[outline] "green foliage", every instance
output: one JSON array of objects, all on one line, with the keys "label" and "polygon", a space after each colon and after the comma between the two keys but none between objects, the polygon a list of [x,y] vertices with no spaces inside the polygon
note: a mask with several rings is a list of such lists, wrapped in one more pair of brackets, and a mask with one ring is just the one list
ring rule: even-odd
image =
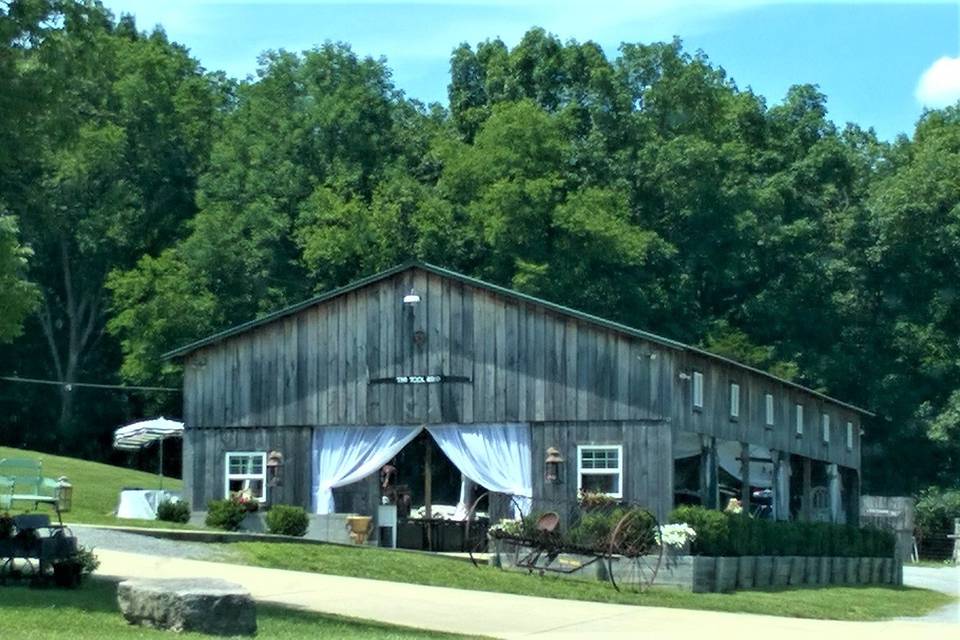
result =
[{"label": "green foliage", "polygon": [[22,246],[19,241],[17,223],[15,218],[3,214],[3,206],[0,202],[0,343],[9,341],[21,335],[24,320],[36,307],[39,300],[37,287],[26,280],[25,275],[27,263],[32,254],[29,248]]},{"label": "green foliage", "polygon": [[847,525],[790,521],[774,521],[756,518],[741,514],[731,514],[695,506],[681,506],[670,513],[669,521],[673,523],[687,523],[697,532],[690,551],[696,555],[717,556],[828,556],[851,557],[892,557],[895,547],[895,538],[891,532],[873,528],[859,528]]},{"label": "green foliage", "polygon": [[189,521],[191,513],[189,504],[183,501],[179,501],[164,500],[157,506],[157,518],[162,521],[169,522],[186,523]]},{"label": "green foliage", "polygon": [[306,535],[309,523],[309,519],[305,510],[301,507],[285,505],[274,505],[267,512],[265,519],[269,532],[273,534],[302,537]]},{"label": "green foliage", "polygon": [[248,511],[246,507],[236,500],[228,499],[210,501],[207,506],[207,514],[205,522],[207,526],[228,531],[234,531],[238,530]]},{"label": "green foliage", "polygon": [[729,515],[723,512],[691,506],[680,506],[669,514],[668,522],[675,523],[685,523],[691,526],[697,534],[691,545],[691,552],[696,555],[731,555],[734,550],[734,543],[736,539],[731,532],[731,523],[738,529],[742,529],[744,524],[739,517]]},{"label": "green foliage", "polygon": [[[448,109],[411,101],[394,87],[386,64],[330,42],[300,54],[278,51],[263,54],[256,81],[234,81],[204,69],[160,30],[140,33],[130,17],[118,21],[96,2],[37,2],[0,6],[0,189],[0,343],[0,358],[13,370],[43,378],[112,380],[178,386],[181,371],[159,356],[177,346],[414,257],[721,353],[878,412],[864,450],[864,491],[911,492],[930,483],[952,484],[960,472],[960,299],[955,286],[960,279],[960,107],[929,111],[911,136],[887,145],[856,125],[840,130],[828,119],[827,98],[812,85],[795,86],[770,106],[751,90],[743,90],[703,53],[685,52],[681,42],[626,43],[609,56],[595,42],[575,42],[532,28],[514,48],[497,39],[456,47],[451,57]],[[10,416],[0,431],[4,440],[101,456],[95,435],[131,413],[126,397],[71,394],[58,388],[3,390],[0,397]],[[172,410],[176,399],[148,396],[136,410]],[[915,469],[911,474],[883,473],[889,467]]]},{"label": "green foliage", "polygon": [[596,509],[583,512],[579,522],[566,533],[567,537],[574,545],[594,549],[603,549],[609,547],[613,530],[627,512],[621,506],[613,509]]},{"label": "green foliage", "polygon": [[940,536],[953,531],[954,519],[960,518],[960,489],[945,490],[938,487],[929,487],[918,494],[915,507],[915,526],[923,537]]},{"label": "green foliage", "polygon": [[78,545],[77,551],[75,557],[75,561],[80,565],[82,574],[91,574],[99,568],[100,562],[93,550],[87,548],[82,545]]}]

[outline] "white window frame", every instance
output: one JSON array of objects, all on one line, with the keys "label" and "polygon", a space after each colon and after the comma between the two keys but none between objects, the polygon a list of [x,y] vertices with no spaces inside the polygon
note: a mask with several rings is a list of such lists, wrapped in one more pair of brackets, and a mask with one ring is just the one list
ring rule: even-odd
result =
[{"label": "white window frame", "polygon": [[703,409],[704,377],[702,372],[694,370],[692,374],[692,402],[694,409]]},{"label": "white window frame", "polygon": [[[265,503],[267,499],[267,494],[268,488],[267,479],[266,452],[252,451],[231,451],[225,453],[224,480],[224,499],[230,499],[230,480],[262,480],[263,495],[256,499],[260,503]],[[241,456],[250,457],[259,456],[261,460],[261,468],[262,472],[259,474],[230,474],[230,458],[233,456]]]},{"label": "white window frame", "polygon": [[[578,494],[582,489],[582,477],[585,473],[588,475],[618,475],[618,492],[614,493],[605,493],[606,496],[622,500],[624,479],[623,470],[623,445],[577,445],[577,484]],[[615,469],[582,469],[582,455],[584,450],[616,450],[618,453],[617,461],[619,466]]]},{"label": "white window frame", "polygon": [[827,413],[821,413],[821,420],[822,440],[825,445],[830,444],[830,415]]},{"label": "white window frame", "polygon": [[800,403],[795,403],[795,431],[797,437],[802,437],[804,430],[804,406]]},{"label": "white window frame", "polygon": [[730,382],[729,386],[730,402],[730,419],[738,419],[740,415],[740,385],[736,382]]},{"label": "white window frame", "polygon": [[852,451],[854,442],[853,433],[853,423],[849,421],[846,424],[846,448]]},{"label": "white window frame", "polygon": [[774,396],[770,393],[765,393],[765,425],[772,428],[775,424],[775,411]]}]

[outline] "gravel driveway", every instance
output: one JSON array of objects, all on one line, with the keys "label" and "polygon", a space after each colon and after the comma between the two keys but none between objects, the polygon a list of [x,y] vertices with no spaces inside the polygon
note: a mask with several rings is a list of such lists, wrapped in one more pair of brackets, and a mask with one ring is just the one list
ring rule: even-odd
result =
[{"label": "gravel driveway", "polygon": [[172,557],[198,560],[225,561],[231,559],[231,554],[223,545],[162,539],[149,536],[123,532],[109,529],[71,525],[71,529],[77,537],[80,544],[88,548],[120,551],[167,557]]},{"label": "gravel driveway", "polygon": [[[935,590],[951,595],[955,598],[960,598],[960,567],[951,567],[933,568],[904,566],[904,585]],[[955,600],[952,604],[931,613],[919,619],[924,621],[939,622],[950,622],[960,624],[960,600]]]}]

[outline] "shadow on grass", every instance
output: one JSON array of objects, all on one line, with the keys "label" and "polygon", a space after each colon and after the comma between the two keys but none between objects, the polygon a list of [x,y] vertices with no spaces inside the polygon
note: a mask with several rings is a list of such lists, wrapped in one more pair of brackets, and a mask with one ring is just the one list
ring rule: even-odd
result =
[{"label": "shadow on grass", "polygon": [[60,609],[75,609],[83,611],[108,613],[119,612],[116,600],[116,586],[119,581],[112,578],[94,576],[85,578],[80,587],[73,589],[66,589],[53,586],[33,587],[26,584],[10,584],[0,587],[0,592],[4,606],[38,607]]}]

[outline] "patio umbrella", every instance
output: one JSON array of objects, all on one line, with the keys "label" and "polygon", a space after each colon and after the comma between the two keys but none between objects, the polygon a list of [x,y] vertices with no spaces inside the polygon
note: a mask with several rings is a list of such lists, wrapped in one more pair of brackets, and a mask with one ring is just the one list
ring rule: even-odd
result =
[{"label": "patio umbrella", "polygon": [[169,438],[182,438],[184,426],[182,422],[174,421],[161,417],[155,419],[137,422],[120,428],[115,431],[113,445],[115,449],[126,450],[139,450],[146,447],[155,442],[159,442],[159,468],[160,486],[162,490],[163,478],[163,441]]}]

